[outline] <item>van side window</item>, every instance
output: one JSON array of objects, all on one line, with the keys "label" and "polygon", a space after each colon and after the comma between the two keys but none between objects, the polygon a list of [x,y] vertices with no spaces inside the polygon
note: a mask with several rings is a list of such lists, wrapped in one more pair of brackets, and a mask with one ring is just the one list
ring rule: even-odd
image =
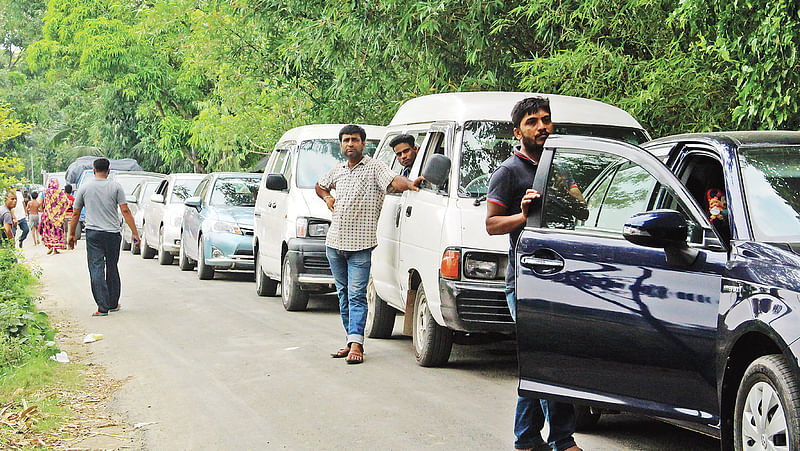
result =
[{"label": "van side window", "polygon": [[[424,157],[425,159],[419,167],[420,168],[424,168],[425,164],[432,154],[445,154],[445,132],[436,131],[430,133],[430,137],[428,141],[427,147],[424,151]],[[432,185],[429,181],[423,181],[420,187],[422,189],[431,190],[440,193],[447,194],[449,182],[447,179],[441,186]],[[412,172],[411,177],[413,179],[419,175]]]},{"label": "van side window", "polygon": [[294,157],[292,153],[287,151],[286,161],[283,168],[282,172],[287,181],[287,187],[291,186],[292,180],[292,168]]},{"label": "van side window", "polygon": [[392,148],[389,144],[391,141],[393,139],[401,133],[392,133],[394,134],[387,135],[383,141],[381,147],[376,151],[375,155],[375,159],[381,161],[391,168],[394,172],[399,174],[399,168],[395,171],[395,165],[398,165]]},{"label": "van side window", "polygon": [[[277,152],[273,159],[270,163],[265,170],[265,174],[274,173],[281,173],[288,153],[288,149],[276,149],[272,152]],[[264,177],[265,183],[264,181],[266,187],[266,177]]]}]

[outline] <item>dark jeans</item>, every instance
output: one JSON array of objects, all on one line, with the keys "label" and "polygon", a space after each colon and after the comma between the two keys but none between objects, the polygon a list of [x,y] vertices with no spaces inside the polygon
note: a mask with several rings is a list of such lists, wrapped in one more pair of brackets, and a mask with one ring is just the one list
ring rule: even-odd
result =
[{"label": "dark jeans", "polygon": [[121,238],[120,233],[99,231],[86,229],[86,239],[88,266],[91,280],[91,289],[99,312],[107,312],[113,308],[117,308],[121,289],[119,272],[117,266],[119,258]]},{"label": "dark jeans", "polygon": [[27,218],[21,218],[23,219],[18,219],[18,226],[21,231],[21,234],[18,240],[20,244],[20,247],[22,247],[22,242],[25,240],[29,233],[30,229],[28,225]]}]

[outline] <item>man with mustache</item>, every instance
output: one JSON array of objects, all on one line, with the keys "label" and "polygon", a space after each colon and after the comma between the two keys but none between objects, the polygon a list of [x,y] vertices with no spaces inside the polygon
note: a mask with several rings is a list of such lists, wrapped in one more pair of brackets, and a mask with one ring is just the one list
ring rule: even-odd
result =
[{"label": "man with mustache", "polygon": [[[491,176],[487,196],[487,217],[485,223],[487,232],[491,235],[509,234],[510,244],[506,278],[506,297],[512,317],[516,320],[515,271],[515,245],[527,221],[529,205],[541,195],[531,188],[546,138],[554,131],[548,98],[531,97],[522,100],[515,105],[511,113],[515,136],[520,142],[510,157],[503,162]],[[516,437],[515,449],[530,450],[580,451],[573,438],[575,427],[575,413],[572,405],[548,400],[519,397],[516,410],[514,433]],[[580,191],[569,176],[565,176],[565,186],[573,196],[582,201]],[[546,417],[549,421],[550,429],[547,444],[540,436]]]}]

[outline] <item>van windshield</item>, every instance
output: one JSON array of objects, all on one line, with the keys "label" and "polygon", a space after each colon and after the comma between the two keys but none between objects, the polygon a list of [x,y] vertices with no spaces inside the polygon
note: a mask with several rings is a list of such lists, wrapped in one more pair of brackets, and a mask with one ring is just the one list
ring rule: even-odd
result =
[{"label": "van windshield", "polygon": [[[344,154],[342,153],[340,145],[337,139],[322,139],[318,140],[308,140],[300,143],[296,175],[297,186],[300,188],[313,188],[318,180],[332,168],[338,164],[346,161]],[[367,139],[364,154],[369,156],[373,156],[379,141]]]},{"label": "van windshield", "polygon": [[[458,192],[460,197],[480,197],[486,195],[488,191],[489,178],[494,170],[506,159],[512,154],[514,147],[520,143],[513,135],[513,124],[509,121],[466,121],[464,128]],[[555,124],[555,133],[601,137],[616,139],[634,144],[638,144],[648,141],[647,136],[642,130],[630,128],[598,125],[570,124]]]}]

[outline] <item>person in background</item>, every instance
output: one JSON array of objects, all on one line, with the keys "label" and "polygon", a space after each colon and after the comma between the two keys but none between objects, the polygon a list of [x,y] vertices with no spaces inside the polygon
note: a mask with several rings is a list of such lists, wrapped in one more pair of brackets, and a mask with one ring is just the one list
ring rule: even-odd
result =
[{"label": "person in background", "polygon": [[27,237],[29,233],[29,227],[26,214],[27,196],[19,190],[16,191],[17,202],[13,212],[14,218],[17,223],[17,228],[21,231],[18,238],[19,248],[22,248],[23,242]]},{"label": "person in background", "polygon": [[72,195],[73,189],[71,184],[65,184],[64,191],[69,201],[69,205],[66,216],[63,226],[65,235],[69,234],[69,228],[71,220],[73,213],[73,206],[75,199]]},{"label": "person in background", "polygon": [[66,236],[63,229],[63,223],[66,217],[66,212],[69,205],[69,201],[66,195],[59,187],[58,181],[54,178],[49,180],[47,190],[45,191],[39,228],[39,232],[42,238],[44,245],[49,248],[48,254],[58,254],[60,250],[66,250]]},{"label": "person in background", "polygon": [[27,202],[26,209],[28,220],[28,224],[32,232],[34,242],[34,246],[39,245],[39,234],[38,230],[40,222],[41,204],[39,197],[39,193],[35,191],[32,191],[30,200]]},{"label": "person in background", "polygon": [[13,216],[12,212],[16,205],[17,201],[16,195],[14,191],[9,191],[5,197],[3,205],[0,205],[0,246],[9,246],[13,247],[13,242],[15,231]]},{"label": "person in background", "polygon": [[389,144],[392,147],[398,161],[403,167],[403,168],[399,174],[405,177],[410,177],[410,171],[412,167],[419,149],[415,144],[415,139],[412,135],[406,134],[401,134],[392,139]]}]

